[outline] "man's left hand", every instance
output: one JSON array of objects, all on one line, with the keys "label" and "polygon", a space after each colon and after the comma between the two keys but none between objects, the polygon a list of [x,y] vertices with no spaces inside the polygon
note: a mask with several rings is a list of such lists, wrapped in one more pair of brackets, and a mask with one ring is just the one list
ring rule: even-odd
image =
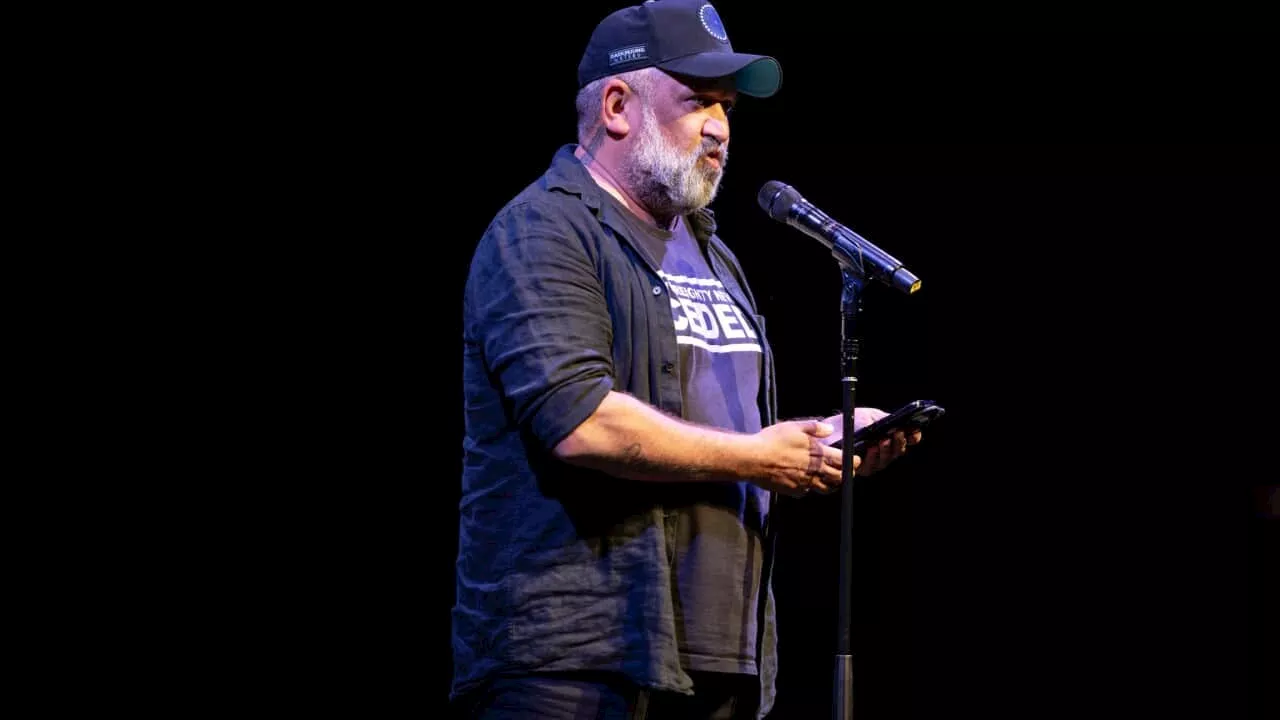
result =
[{"label": "man's left hand", "polygon": [[[918,429],[909,434],[899,431],[875,444],[866,446],[862,453],[863,457],[855,473],[858,477],[871,475],[883,469],[906,452],[908,447],[919,443],[922,439],[922,432]],[[873,423],[889,413],[882,410],[868,407],[858,407],[853,410],[855,431]],[[831,424],[835,429],[832,434],[823,439],[827,444],[843,437],[842,427],[844,419],[840,413],[824,419],[824,422]]]}]

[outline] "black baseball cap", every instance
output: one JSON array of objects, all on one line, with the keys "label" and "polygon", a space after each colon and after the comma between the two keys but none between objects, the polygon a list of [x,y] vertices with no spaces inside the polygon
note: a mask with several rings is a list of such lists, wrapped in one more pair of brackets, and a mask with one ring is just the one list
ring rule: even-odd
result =
[{"label": "black baseball cap", "polygon": [[579,87],[602,77],[647,67],[656,67],[682,75],[704,78],[733,77],[738,92],[757,97],[767,97],[776,93],[781,83],[781,66],[777,60],[768,56],[734,52],[723,24],[715,8],[704,0],[648,0],[641,4],[616,11],[600,22],[593,32],[578,68]]}]

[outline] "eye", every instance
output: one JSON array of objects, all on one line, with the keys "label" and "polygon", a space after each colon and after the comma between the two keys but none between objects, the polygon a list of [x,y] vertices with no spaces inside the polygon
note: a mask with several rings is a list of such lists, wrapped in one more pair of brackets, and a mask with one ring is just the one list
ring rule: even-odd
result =
[{"label": "eye", "polygon": [[709,96],[698,96],[691,99],[695,106],[701,109],[708,108],[716,104],[722,105],[726,116],[730,115],[734,108],[734,100],[728,99],[718,100]]}]

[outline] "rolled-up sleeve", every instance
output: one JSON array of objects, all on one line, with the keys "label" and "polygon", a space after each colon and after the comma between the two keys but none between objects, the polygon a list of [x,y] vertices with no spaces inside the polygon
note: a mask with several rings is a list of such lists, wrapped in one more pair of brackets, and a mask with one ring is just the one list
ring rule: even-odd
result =
[{"label": "rolled-up sleeve", "polygon": [[570,225],[528,205],[507,208],[482,237],[473,258],[464,299],[464,335],[482,351],[487,370],[498,385],[513,419],[550,450],[593,413],[613,386],[612,327],[605,295],[589,249]]}]

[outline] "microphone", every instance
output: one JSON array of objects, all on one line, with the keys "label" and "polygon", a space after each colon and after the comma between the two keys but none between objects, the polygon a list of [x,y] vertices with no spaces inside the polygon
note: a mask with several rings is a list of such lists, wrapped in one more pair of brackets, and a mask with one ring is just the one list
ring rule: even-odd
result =
[{"label": "microphone", "polygon": [[806,200],[792,187],[777,181],[768,181],[759,191],[758,204],[773,219],[793,227],[817,239],[830,249],[837,260],[851,266],[864,275],[909,294],[917,292],[922,282],[904,267],[902,263],[849,229],[831,219]]}]

